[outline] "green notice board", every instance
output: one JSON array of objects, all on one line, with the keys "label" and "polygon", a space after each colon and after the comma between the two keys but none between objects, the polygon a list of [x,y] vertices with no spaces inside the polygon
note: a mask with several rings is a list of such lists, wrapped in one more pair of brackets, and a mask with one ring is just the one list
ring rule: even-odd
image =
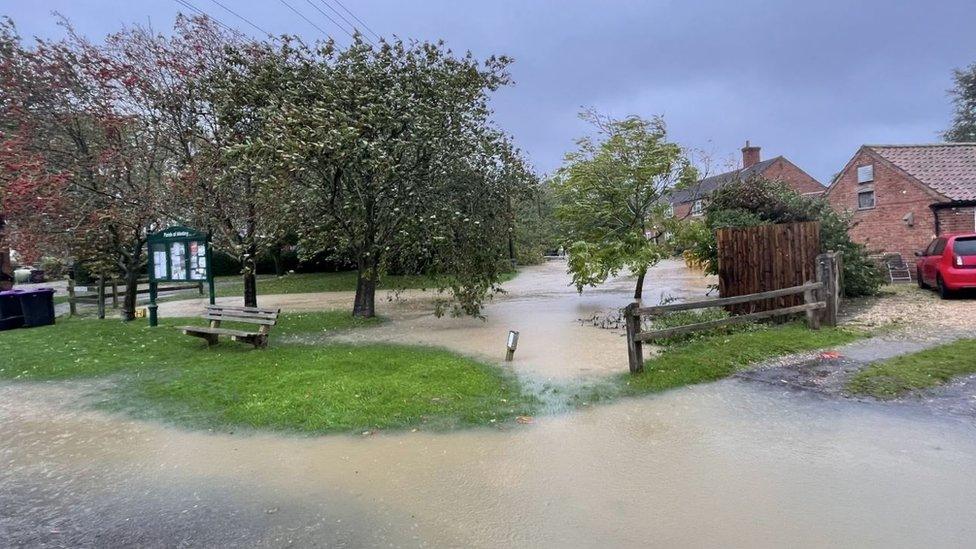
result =
[{"label": "green notice board", "polygon": [[207,282],[209,289],[210,304],[214,304],[215,294],[212,267],[211,239],[209,235],[184,226],[174,226],[150,235],[148,239],[148,269],[150,288],[149,318],[151,327],[158,324],[156,297],[159,282]]}]

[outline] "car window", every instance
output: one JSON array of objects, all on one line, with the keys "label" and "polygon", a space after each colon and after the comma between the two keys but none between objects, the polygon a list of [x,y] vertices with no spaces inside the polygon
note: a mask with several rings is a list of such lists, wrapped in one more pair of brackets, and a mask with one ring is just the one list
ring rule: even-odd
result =
[{"label": "car window", "polygon": [[954,241],[953,250],[956,255],[963,256],[976,256],[976,238],[959,238]]},{"label": "car window", "polygon": [[933,239],[930,243],[924,250],[922,255],[925,256],[933,255],[933,251],[935,246],[938,241],[938,239]]},{"label": "car window", "polygon": [[941,255],[946,247],[946,239],[942,238],[938,238],[934,244],[931,255]]}]

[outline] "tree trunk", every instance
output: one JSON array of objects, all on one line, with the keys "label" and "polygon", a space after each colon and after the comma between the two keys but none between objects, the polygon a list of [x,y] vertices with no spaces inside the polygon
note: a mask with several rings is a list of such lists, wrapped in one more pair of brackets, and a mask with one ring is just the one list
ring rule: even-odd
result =
[{"label": "tree trunk", "polygon": [[244,291],[244,307],[257,307],[256,269],[256,260],[253,249],[249,249],[250,253],[246,254],[242,259],[242,272]]},{"label": "tree trunk", "polygon": [[122,309],[122,320],[127,322],[135,319],[135,313],[137,304],[138,292],[138,280],[143,268],[141,257],[142,247],[145,242],[140,242],[135,247],[127,262],[123,273],[125,292]]},{"label": "tree trunk", "polygon": [[371,318],[375,316],[375,293],[377,284],[378,272],[378,261],[374,261],[370,262],[360,261],[357,276],[357,284],[353,315],[358,317]]},{"label": "tree trunk", "polygon": [[271,254],[274,265],[276,276],[280,277],[284,275],[284,267],[281,248],[280,246],[276,246],[271,249]]},{"label": "tree trunk", "polygon": [[646,272],[641,272],[638,276],[635,289],[634,298],[635,302],[641,301],[642,297],[643,288],[645,277]]},{"label": "tree trunk", "polygon": [[125,290],[122,308],[122,317],[123,321],[130,321],[135,319],[135,312],[137,301],[137,297],[139,272],[135,269],[129,269],[124,275],[124,286]]}]

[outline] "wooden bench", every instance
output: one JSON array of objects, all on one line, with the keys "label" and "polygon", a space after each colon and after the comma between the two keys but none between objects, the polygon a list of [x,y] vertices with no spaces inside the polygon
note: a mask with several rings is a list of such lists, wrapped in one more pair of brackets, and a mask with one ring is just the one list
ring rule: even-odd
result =
[{"label": "wooden bench", "polygon": [[[268,337],[271,327],[276,324],[281,309],[269,309],[212,305],[208,305],[202,317],[210,322],[209,327],[191,326],[185,326],[179,327],[183,334],[205,339],[209,346],[217,343],[219,335],[228,336],[235,341],[253,344],[255,348],[266,348],[268,344]],[[229,321],[260,325],[257,332],[251,332],[242,330],[221,328],[221,321]]]}]

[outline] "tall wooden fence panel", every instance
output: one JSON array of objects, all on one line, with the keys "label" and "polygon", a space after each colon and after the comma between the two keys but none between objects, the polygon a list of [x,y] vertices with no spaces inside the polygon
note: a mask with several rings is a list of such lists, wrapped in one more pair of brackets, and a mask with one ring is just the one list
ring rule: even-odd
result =
[{"label": "tall wooden fence panel", "polygon": [[[717,237],[720,297],[732,297],[765,292],[798,286],[810,281],[816,280],[817,256],[820,252],[820,222],[813,222],[767,225],[744,228],[727,228],[717,230]],[[803,304],[803,295],[789,295],[775,298],[729,306],[729,311],[734,314],[744,314],[780,308],[797,306]]]}]

